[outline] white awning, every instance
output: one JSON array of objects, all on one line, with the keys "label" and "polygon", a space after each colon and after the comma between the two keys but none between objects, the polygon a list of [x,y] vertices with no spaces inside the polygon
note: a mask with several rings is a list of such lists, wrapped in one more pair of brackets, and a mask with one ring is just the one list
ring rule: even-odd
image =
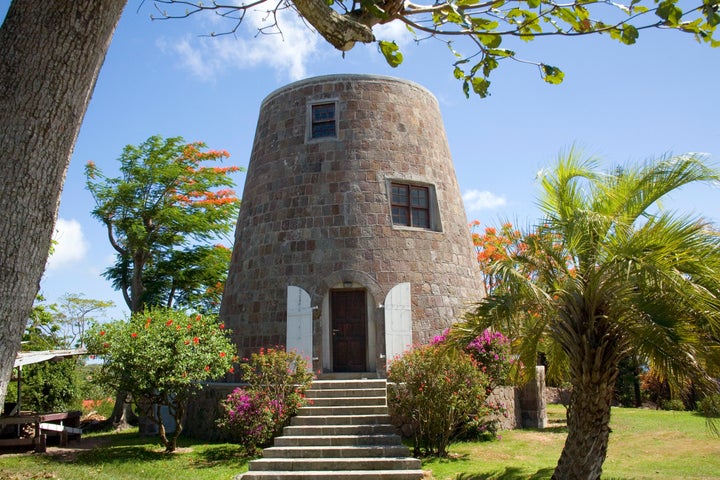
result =
[{"label": "white awning", "polygon": [[79,355],[83,355],[87,353],[87,349],[69,349],[67,350],[30,351],[22,351],[17,353],[15,362],[14,363],[14,367],[20,367],[26,365],[57,359],[66,358]]}]

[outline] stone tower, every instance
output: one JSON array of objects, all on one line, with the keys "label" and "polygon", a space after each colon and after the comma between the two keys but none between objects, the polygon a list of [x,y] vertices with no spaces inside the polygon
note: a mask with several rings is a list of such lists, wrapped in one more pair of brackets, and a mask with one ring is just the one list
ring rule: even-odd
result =
[{"label": "stone tower", "polygon": [[232,330],[242,356],[263,347],[282,345],[311,358],[315,372],[374,372],[383,377],[387,358],[393,358],[415,343],[426,343],[460,318],[468,305],[483,295],[479,271],[437,101],[430,92],[416,84],[394,78],[364,75],[330,75],[299,81],[271,93],[262,103],[236,230],[234,249],[220,314],[225,324]]}]

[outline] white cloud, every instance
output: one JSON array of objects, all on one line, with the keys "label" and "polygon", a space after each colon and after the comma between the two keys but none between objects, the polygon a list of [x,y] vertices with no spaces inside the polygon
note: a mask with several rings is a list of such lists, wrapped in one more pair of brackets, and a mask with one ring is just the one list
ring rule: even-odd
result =
[{"label": "white cloud", "polygon": [[88,247],[87,243],[83,234],[81,224],[75,219],[67,220],[59,218],[56,224],[53,239],[57,242],[54,246],[54,251],[48,260],[47,269],[53,270],[65,267],[81,260],[85,257]]},{"label": "white cloud", "polygon": [[462,196],[467,212],[473,211],[488,210],[499,208],[507,204],[505,197],[495,195],[492,192],[475,190],[468,190]]},{"label": "white cloud", "polygon": [[374,26],[373,31],[377,40],[394,41],[401,47],[409,45],[415,41],[415,36],[408,29],[405,23],[398,21],[391,21],[391,22]]},{"label": "white cloud", "polygon": [[[210,80],[215,76],[229,69],[247,69],[262,65],[269,66],[277,72],[279,78],[297,80],[306,77],[306,65],[318,50],[319,36],[305,25],[300,17],[291,10],[287,9],[277,11],[279,33],[258,33],[261,28],[270,26],[275,19],[266,12],[248,11],[237,35],[228,35],[213,37],[186,36],[177,42],[164,39],[156,44],[163,50],[177,55],[181,65],[203,80]],[[218,29],[223,26],[213,25]]]}]

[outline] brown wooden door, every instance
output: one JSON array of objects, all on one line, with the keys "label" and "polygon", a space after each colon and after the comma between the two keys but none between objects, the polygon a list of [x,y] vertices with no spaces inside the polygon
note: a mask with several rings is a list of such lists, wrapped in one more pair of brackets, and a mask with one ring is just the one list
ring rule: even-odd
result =
[{"label": "brown wooden door", "polygon": [[331,318],[333,358],[333,372],[361,372],[366,370],[367,324],[365,290],[348,290],[344,291],[331,291]]}]

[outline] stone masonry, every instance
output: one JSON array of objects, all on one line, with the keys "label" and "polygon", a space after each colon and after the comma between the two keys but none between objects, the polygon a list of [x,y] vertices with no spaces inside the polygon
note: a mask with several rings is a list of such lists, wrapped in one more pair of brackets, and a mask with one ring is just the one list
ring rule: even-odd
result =
[{"label": "stone masonry", "polygon": [[[368,370],[383,375],[385,366],[385,297],[398,284],[410,284],[413,343],[425,343],[459,319],[469,304],[483,295],[467,221],[436,98],[418,84],[392,78],[363,75],[331,75],[299,81],[271,93],[262,103],[236,231],[234,249],[220,315],[233,334],[242,356],[263,347],[286,345],[288,286],[297,286],[309,294],[312,311],[312,351],[314,371],[332,371],[330,331],[329,295],[333,291],[364,291],[367,299]],[[431,228],[395,225],[391,210],[391,184],[398,182],[429,187]],[[336,137],[310,139],[311,105],[327,101],[335,107]]]}]

